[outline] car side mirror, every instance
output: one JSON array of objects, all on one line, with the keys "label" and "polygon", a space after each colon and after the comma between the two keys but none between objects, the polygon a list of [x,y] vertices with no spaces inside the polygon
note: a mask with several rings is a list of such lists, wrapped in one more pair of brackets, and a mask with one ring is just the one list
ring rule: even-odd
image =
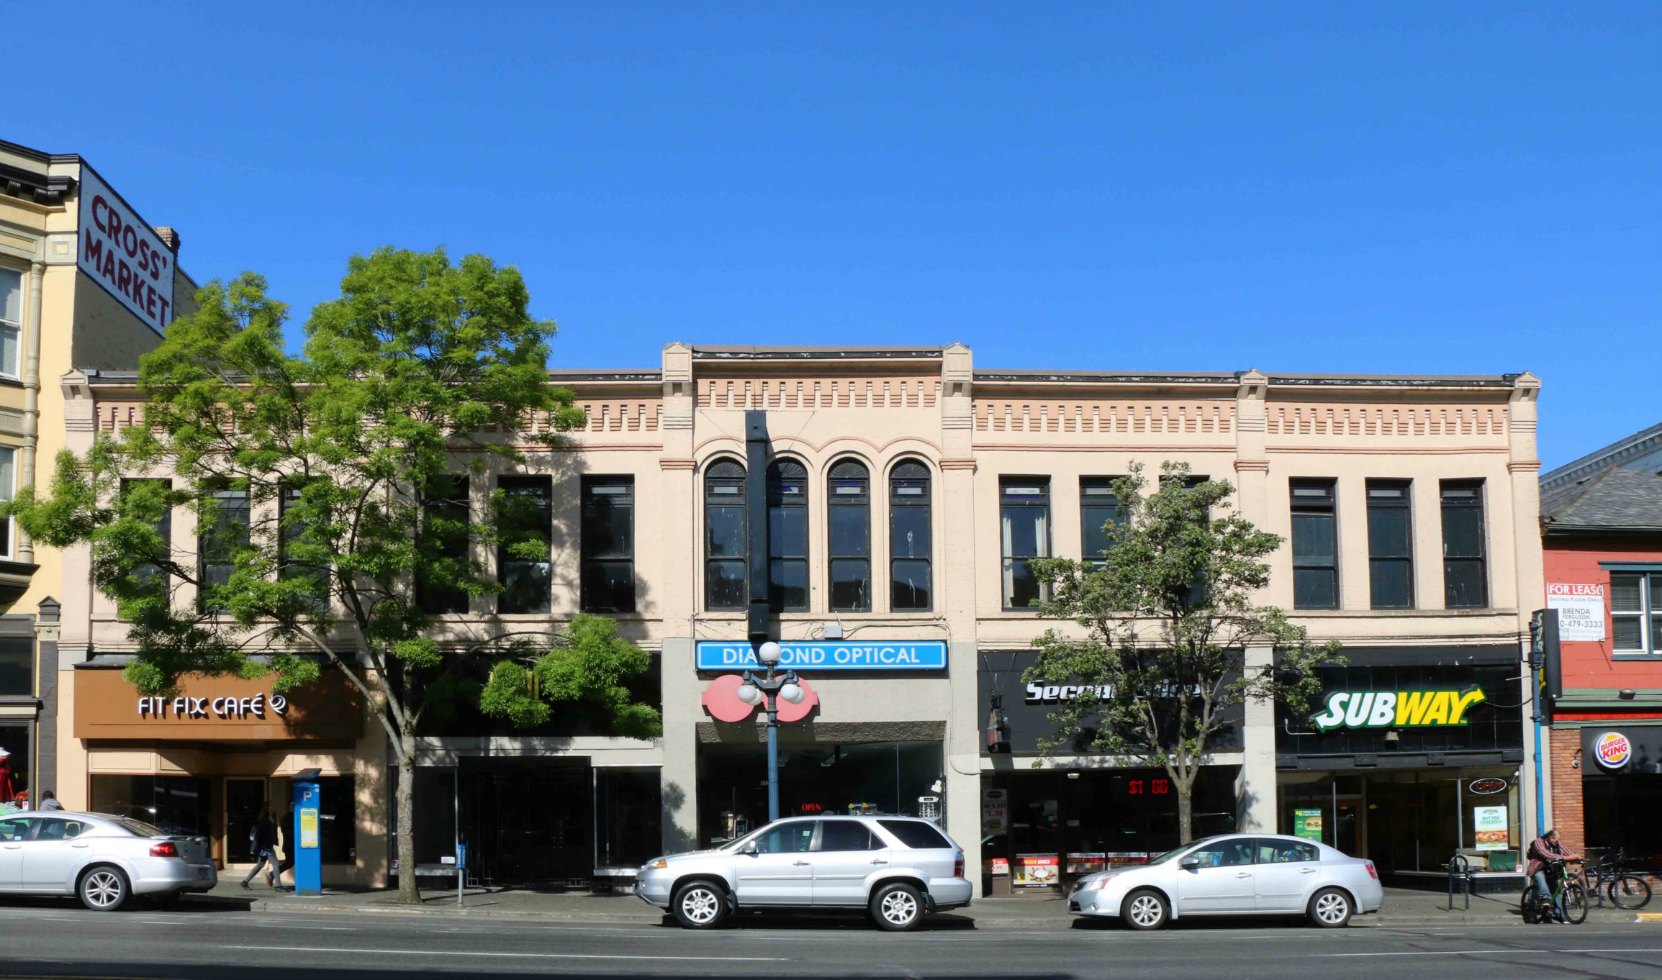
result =
[{"label": "car side mirror", "polygon": [[1198,869],[1201,865],[1200,858],[1191,856],[1183,858],[1180,862],[1180,868],[1187,870],[1193,870]]},{"label": "car side mirror", "polygon": [[757,847],[755,841],[746,841],[740,845],[738,851],[740,854],[753,855],[757,854]]}]

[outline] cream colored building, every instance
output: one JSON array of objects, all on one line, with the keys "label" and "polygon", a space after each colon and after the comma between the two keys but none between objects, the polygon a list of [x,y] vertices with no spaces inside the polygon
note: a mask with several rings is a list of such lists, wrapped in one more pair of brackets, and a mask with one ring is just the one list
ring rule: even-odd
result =
[{"label": "cream colored building", "polygon": [[[725,837],[766,818],[763,726],[731,698],[733,668],[750,650],[747,527],[769,528],[767,628],[813,691],[804,717],[783,726],[781,812],[808,815],[864,808],[941,816],[990,891],[1051,886],[1072,874],[1162,850],[1175,841],[1175,801],[1164,775],[1083,752],[1040,755],[1047,705],[1066,695],[1067,678],[1030,686],[1021,677],[1043,623],[1026,607],[1025,558],[1082,554],[1111,509],[1105,484],[1137,463],[1186,462],[1196,475],[1233,482],[1240,514],[1285,538],[1265,600],[1288,608],[1316,640],[1340,640],[1351,665],[1324,678],[1323,712],[1333,694],[1368,696],[1325,725],[1250,705],[1215,751],[1197,797],[1200,829],[1302,830],[1375,859],[1388,874],[1427,873],[1458,850],[1518,849],[1533,790],[1523,752],[1521,646],[1541,585],[1534,428],[1539,384],[1533,376],[1410,377],[1002,371],[975,367],[968,348],[721,348],[675,344],[654,369],[554,372],[551,381],[574,389],[589,421],[561,450],[531,449],[523,466],[470,481],[466,495],[476,516],[501,480],[548,501],[550,561],[510,569],[513,591],[451,616],[556,624],[584,608],[614,616],[628,635],[656,653],[665,735],[652,743],[608,737],[604,722],[574,710],[544,732],[506,732],[463,712],[425,735],[418,840],[421,862],[436,865],[464,839],[474,876],[495,881],[578,878]],[[366,731],[351,761],[344,746],[305,761],[354,776],[357,879],[385,872],[385,755]],[[125,425],[138,411],[130,375],[65,376],[73,441]],[[63,665],[90,667],[126,643],[112,609],[82,588],[64,593]],[[92,751],[82,794],[101,777],[138,771],[223,778],[224,767],[133,744]],[[1475,690],[1484,694],[1462,717],[1372,706]],[[1480,789],[1509,829],[1481,840],[1469,804]],[[988,752],[989,716],[1005,722],[1010,752]],[[273,748],[263,771],[278,776],[299,762]],[[183,520],[173,522],[176,546],[193,547]],[[750,481],[751,459],[765,459],[769,478]]]},{"label": "cream colored building", "polygon": [[[195,285],[177,265],[178,237],[170,228],[152,228],[77,154],[47,154],[0,140],[0,495],[10,498],[20,487],[48,485],[55,457],[65,444],[63,393],[57,380],[74,367],[136,367],[140,355],[160,342],[160,330],[177,313],[192,308]],[[59,739],[57,717],[57,597],[62,596],[58,554],[33,543],[9,520],[0,532],[0,748],[9,750],[14,787],[35,796],[56,786]]]}]

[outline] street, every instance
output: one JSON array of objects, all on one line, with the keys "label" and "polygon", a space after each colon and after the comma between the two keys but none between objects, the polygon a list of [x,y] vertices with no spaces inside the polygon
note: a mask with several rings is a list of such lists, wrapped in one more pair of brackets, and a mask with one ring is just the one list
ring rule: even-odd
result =
[{"label": "street", "polygon": [[444,974],[476,977],[549,976],[1082,977],[1225,977],[1235,980],[1296,976],[1362,978],[1559,976],[1650,979],[1662,973],[1662,928],[1651,924],[1603,923],[1578,927],[1352,928],[1330,932],[1282,922],[1185,925],[1151,935],[1060,921],[1053,928],[978,930],[970,920],[943,914],[914,934],[883,934],[859,919],[747,918],[713,933],[694,933],[658,923],[607,924],[463,917],[404,912],[264,913],[188,904],[176,910],[93,914],[68,904],[11,902],[1,905],[0,977],[238,978],[242,980],[280,980]]}]

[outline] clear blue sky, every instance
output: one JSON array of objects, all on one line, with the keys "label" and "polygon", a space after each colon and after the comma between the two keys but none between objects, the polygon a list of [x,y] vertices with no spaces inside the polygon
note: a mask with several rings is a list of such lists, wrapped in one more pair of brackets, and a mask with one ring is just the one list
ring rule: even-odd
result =
[{"label": "clear blue sky", "polygon": [[313,303],[334,294],[348,254],[383,244],[482,252],[524,270],[539,314],[560,321],[556,366],[655,367],[663,343],[969,343],[980,367],[1540,374],[1545,383],[1541,454],[1550,467],[1662,419],[1662,3],[1448,4],[491,3],[89,4],[63,1],[6,10],[7,48],[34,63],[12,63],[0,136],[41,150],[82,153],[153,222],[181,229],[183,266],[201,281],[257,269],[302,320]]}]

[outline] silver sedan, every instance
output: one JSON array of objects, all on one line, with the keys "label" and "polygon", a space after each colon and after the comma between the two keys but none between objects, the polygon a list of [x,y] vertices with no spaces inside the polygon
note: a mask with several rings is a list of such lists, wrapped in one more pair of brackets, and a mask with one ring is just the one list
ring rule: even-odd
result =
[{"label": "silver sedan", "polygon": [[1209,836],[1161,855],[1146,864],[1087,875],[1076,881],[1068,897],[1068,910],[1079,915],[1117,918],[1133,929],[1154,929],[1185,916],[1255,915],[1305,915],[1320,927],[1334,928],[1346,925],[1354,913],[1376,913],[1383,904],[1383,890],[1373,862],[1348,856],[1329,846],[1295,837],[1261,834]]},{"label": "silver sedan", "polygon": [[0,895],[76,895],[87,908],[97,911],[114,911],[134,896],[169,898],[188,892],[209,891],[217,882],[217,874],[204,837],[172,834],[132,818],[65,811],[23,812],[0,817]]}]

